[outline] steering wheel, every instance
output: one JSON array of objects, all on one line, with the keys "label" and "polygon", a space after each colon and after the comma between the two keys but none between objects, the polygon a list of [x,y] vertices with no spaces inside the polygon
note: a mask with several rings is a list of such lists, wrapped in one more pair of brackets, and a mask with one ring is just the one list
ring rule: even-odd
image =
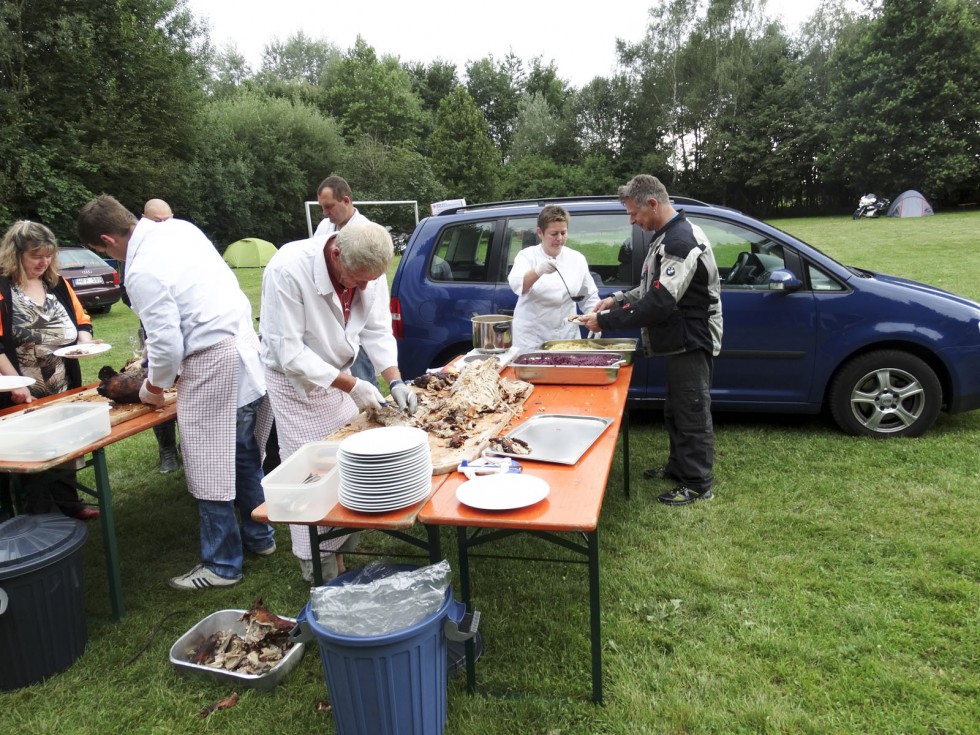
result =
[{"label": "steering wheel", "polygon": [[745,281],[746,269],[751,253],[743,250],[737,257],[735,262],[725,279],[724,283],[728,285],[744,285]]}]

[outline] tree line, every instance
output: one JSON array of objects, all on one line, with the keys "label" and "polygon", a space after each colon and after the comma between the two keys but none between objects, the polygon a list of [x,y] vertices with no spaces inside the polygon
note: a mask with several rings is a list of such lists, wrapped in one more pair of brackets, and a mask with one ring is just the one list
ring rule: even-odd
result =
[{"label": "tree line", "polygon": [[[96,193],[110,192],[135,211],[151,196],[169,200],[177,214],[198,223],[220,247],[247,235],[280,243],[306,235],[302,204],[331,172],[347,178],[359,200],[417,199],[421,205],[451,197],[475,201],[614,193],[617,185],[640,171],[658,175],[674,192],[764,216],[847,212],[866,191],[891,196],[916,187],[941,208],[978,200],[980,189],[980,7],[976,0],[871,0],[856,14],[844,0],[826,0],[794,35],[766,14],[764,0],[669,0],[652,4],[645,37],[637,43],[617,42],[618,71],[575,89],[548,59],[492,55],[466,63],[403,61],[358,39],[348,50],[301,33],[267,44],[257,70],[233,47],[218,49],[182,0],[0,0],[0,222],[28,217],[49,224],[63,242],[74,242],[74,220],[79,207]],[[394,208],[368,215],[405,230],[414,224],[406,210]]]}]

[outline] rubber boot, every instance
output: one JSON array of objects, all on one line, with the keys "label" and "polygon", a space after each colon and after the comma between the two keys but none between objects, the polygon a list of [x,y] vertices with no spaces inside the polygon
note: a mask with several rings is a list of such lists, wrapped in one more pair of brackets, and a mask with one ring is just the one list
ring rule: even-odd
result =
[{"label": "rubber boot", "polygon": [[176,421],[171,421],[153,428],[156,436],[158,445],[160,462],[159,471],[162,474],[167,474],[175,471],[180,468],[180,463],[177,446],[176,433]]}]

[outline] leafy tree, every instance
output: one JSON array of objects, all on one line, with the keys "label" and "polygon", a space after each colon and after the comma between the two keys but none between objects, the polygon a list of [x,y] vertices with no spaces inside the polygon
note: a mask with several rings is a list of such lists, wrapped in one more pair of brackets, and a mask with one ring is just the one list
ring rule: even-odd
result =
[{"label": "leafy tree", "polygon": [[4,1],[0,6],[4,23],[0,28],[0,170],[0,192],[5,193],[5,215],[40,218],[64,240],[74,239],[74,221],[79,207],[94,193],[107,190],[135,208],[151,196],[170,197],[179,186],[181,170],[190,158],[193,121],[203,100],[204,64],[199,60],[208,54],[206,39],[180,0],[130,0],[123,2]]},{"label": "leafy tree", "polygon": [[315,85],[320,82],[329,64],[341,56],[340,50],[334,45],[324,40],[315,40],[309,38],[301,31],[282,42],[277,39],[266,45],[262,55],[262,64],[259,78],[266,77],[289,83]]},{"label": "leafy tree", "polygon": [[833,158],[827,162],[834,172],[852,187],[852,193],[869,190],[898,193],[914,187],[937,199],[955,201],[976,191],[980,181],[980,54],[980,7],[975,0],[883,0],[879,15],[866,23],[852,43],[838,46],[834,58],[837,75],[830,94],[834,114],[840,122],[833,130]]},{"label": "leafy tree", "polygon": [[233,95],[249,81],[255,75],[244,56],[240,53],[235,45],[228,45],[217,54],[209,66],[209,70],[211,79],[206,88],[213,96],[224,96]]},{"label": "leafy tree", "polygon": [[199,122],[194,162],[188,172],[188,190],[196,193],[196,198],[178,209],[208,232],[220,247],[243,237],[255,236],[279,243],[305,236],[304,202],[312,196],[318,183],[343,160],[345,147],[336,122],[324,117],[314,107],[246,92],[233,98],[217,100],[207,107]]},{"label": "leafy tree", "polygon": [[515,160],[532,155],[548,155],[557,141],[559,122],[545,98],[535,94],[523,96],[520,101],[517,118],[515,122],[509,160]]},{"label": "leafy tree", "polygon": [[324,78],[326,112],[340,121],[344,135],[351,143],[365,134],[388,145],[415,147],[422,123],[421,100],[413,91],[411,79],[395,57],[387,56],[379,59],[374,50],[359,36],[355,45],[338,60],[327,68]]},{"label": "leafy tree", "polygon": [[[356,200],[418,200],[423,211],[427,204],[445,198],[445,187],[437,180],[428,160],[417,152],[403,148],[390,147],[365,136],[348,148],[336,169],[330,172],[343,176],[351,186]],[[397,230],[411,232],[415,224],[414,214],[404,205],[396,206],[372,205],[363,212],[372,220],[391,226]]]},{"label": "leafy tree", "polygon": [[539,96],[544,99],[555,114],[560,114],[563,109],[571,91],[569,84],[558,76],[558,71],[553,61],[544,66],[540,56],[532,58],[529,71],[527,73],[523,91],[525,96]]},{"label": "leafy tree", "polygon": [[484,114],[492,140],[500,151],[502,159],[508,155],[514,122],[517,116],[519,102],[526,78],[521,60],[512,53],[508,53],[502,61],[496,63],[492,55],[468,64],[466,68],[467,80],[466,87],[470,96]]},{"label": "leafy tree", "polygon": [[430,140],[433,170],[451,198],[461,197],[471,201],[486,201],[495,199],[499,169],[500,154],[490,138],[487,123],[481,112],[465,89],[461,87],[453,91],[440,105],[437,124]]}]

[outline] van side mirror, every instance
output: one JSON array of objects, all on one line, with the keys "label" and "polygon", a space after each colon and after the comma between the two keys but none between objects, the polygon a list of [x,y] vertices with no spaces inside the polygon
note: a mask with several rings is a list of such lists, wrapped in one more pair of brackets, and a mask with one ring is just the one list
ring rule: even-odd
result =
[{"label": "van side mirror", "polygon": [[802,282],[790,270],[783,268],[774,270],[770,275],[769,280],[769,290],[791,292],[801,288]]}]

